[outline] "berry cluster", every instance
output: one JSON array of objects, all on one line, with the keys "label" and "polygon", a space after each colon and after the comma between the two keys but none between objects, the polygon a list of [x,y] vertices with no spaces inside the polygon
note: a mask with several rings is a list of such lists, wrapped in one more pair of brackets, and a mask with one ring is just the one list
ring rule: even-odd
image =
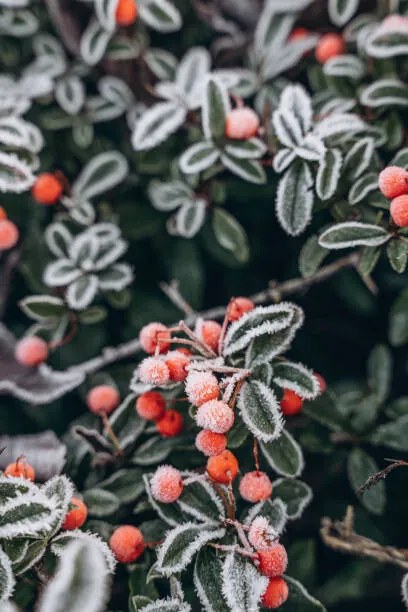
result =
[{"label": "berry cluster", "polygon": [[403,168],[395,166],[388,166],[379,174],[379,189],[386,198],[391,199],[390,212],[393,222],[400,227],[408,227],[408,171]]}]

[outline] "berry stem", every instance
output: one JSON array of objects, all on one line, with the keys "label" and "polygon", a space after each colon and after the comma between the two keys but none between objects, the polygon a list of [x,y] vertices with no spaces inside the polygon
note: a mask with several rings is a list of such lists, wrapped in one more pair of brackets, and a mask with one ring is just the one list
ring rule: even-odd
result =
[{"label": "berry stem", "polygon": [[179,325],[181,330],[195,343],[198,349],[202,354],[207,356],[213,358],[217,356],[215,352],[198,338],[187,325],[184,321],[180,321]]},{"label": "berry stem", "polygon": [[226,545],[218,544],[210,542],[208,545],[218,550],[220,550],[224,552],[234,552],[246,557],[253,559],[255,559],[256,558],[256,554],[252,552],[246,550],[236,545]]},{"label": "berry stem", "polygon": [[258,472],[259,470],[259,453],[258,442],[256,437],[254,437],[253,448],[253,452],[255,467]]},{"label": "berry stem", "polygon": [[117,455],[123,455],[123,451],[120,445],[119,439],[117,437],[112,428],[108,417],[107,414],[103,414],[102,417],[103,424],[108,436],[112,442],[113,445],[117,452]]}]

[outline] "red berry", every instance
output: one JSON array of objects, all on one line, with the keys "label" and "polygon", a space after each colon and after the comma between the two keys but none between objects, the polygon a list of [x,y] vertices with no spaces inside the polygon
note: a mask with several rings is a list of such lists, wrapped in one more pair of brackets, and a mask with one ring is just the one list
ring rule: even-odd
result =
[{"label": "red berry", "polygon": [[209,458],[207,462],[207,472],[211,479],[222,484],[228,484],[236,478],[239,469],[238,462],[234,454],[228,450],[224,450],[221,454]]},{"label": "red berry", "polygon": [[51,205],[56,203],[60,198],[63,192],[63,188],[60,182],[53,173],[44,173],[38,176],[32,188],[32,194],[37,203],[44,205]]},{"label": "red berry", "polygon": [[190,362],[190,358],[182,352],[178,350],[169,352],[166,356],[165,362],[169,370],[170,380],[174,382],[179,382],[184,381],[187,376],[187,372],[186,368]]},{"label": "red berry", "polygon": [[330,59],[337,56],[342,55],[345,51],[345,43],[343,38],[341,35],[334,33],[327,33],[321,37],[318,43],[315,52],[315,56],[318,62],[322,64],[326,63]]},{"label": "red berry", "polygon": [[302,411],[303,399],[293,391],[289,389],[285,389],[283,396],[280,402],[282,413],[286,416],[290,416],[298,414]]},{"label": "red berry", "polygon": [[138,9],[137,4],[134,0],[118,0],[116,11],[115,15],[116,23],[121,26],[128,26],[132,24],[136,21],[138,13]]},{"label": "red berry", "polygon": [[296,27],[298,28],[294,28],[289,37],[289,41],[293,42],[299,40],[301,40],[307,37],[310,33],[310,31],[303,27]]},{"label": "red berry", "polygon": [[270,579],[265,592],[262,597],[262,606],[269,609],[276,609],[280,607],[287,600],[289,593],[288,585],[284,579],[280,577],[275,577]]},{"label": "red berry", "polygon": [[120,395],[116,388],[109,385],[99,385],[90,390],[86,399],[87,405],[90,411],[98,415],[110,414],[120,403]]},{"label": "red berry", "polygon": [[322,375],[318,374],[319,373],[314,373],[314,374],[318,381],[320,390],[320,394],[324,394],[326,392],[327,388],[327,384],[325,380]]},{"label": "red berry", "polygon": [[254,309],[255,305],[251,299],[243,297],[233,298],[230,303],[227,310],[228,320],[232,322],[240,319],[245,313],[250,311]]},{"label": "red berry", "polygon": [[408,227],[408,195],[402,195],[393,199],[390,206],[390,213],[393,220],[396,225],[400,227]]},{"label": "red berry", "polygon": [[15,348],[15,358],[20,364],[31,367],[37,366],[45,361],[48,356],[48,345],[43,339],[36,336],[29,336],[18,341]]},{"label": "red berry", "polygon": [[7,214],[5,210],[1,205],[0,208],[0,220],[4,220],[7,219]]},{"label": "red berry", "polygon": [[178,436],[181,432],[183,428],[183,418],[181,414],[177,411],[172,409],[168,409],[164,414],[156,423],[156,428],[159,433],[164,437],[173,437]]},{"label": "red berry", "polygon": [[142,361],[139,366],[139,377],[141,381],[147,384],[158,385],[163,385],[169,382],[170,378],[170,372],[165,362],[160,357],[149,357]]},{"label": "red berry", "polygon": [[183,484],[180,471],[169,465],[163,465],[158,467],[150,482],[152,494],[156,500],[162,503],[173,503],[179,498],[183,490]]},{"label": "red berry", "polygon": [[211,400],[217,399],[219,394],[219,385],[216,377],[212,374],[208,372],[197,371],[193,371],[188,373],[185,386],[186,393],[190,402],[195,406],[199,406]]},{"label": "red berry", "polygon": [[197,337],[214,351],[217,352],[218,350],[218,346],[221,333],[221,326],[218,322],[211,320],[206,321],[199,319],[196,324],[195,331]]},{"label": "red berry", "polygon": [[274,543],[271,547],[257,551],[258,568],[261,574],[270,577],[280,576],[286,571],[288,562],[287,553],[285,547],[278,543]]},{"label": "red berry", "polygon": [[115,529],[109,541],[109,545],[117,560],[122,563],[131,563],[135,561],[140,557],[144,550],[145,546],[143,534],[138,528],[128,525],[124,525]]},{"label": "red berry", "polygon": [[7,219],[0,219],[0,251],[9,249],[14,247],[18,240],[19,236],[19,231],[16,225],[11,221]]},{"label": "red berry", "polygon": [[228,138],[240,140],[246,140],[255,136],[258,131],[260,123],[257,114],[251,108],[245,107],[237,108],[229,112],[226,118],[225,129],[225,134]]},{"label": "red berry", "polygon": [[139,334],[139,339],[142,349],[149,354],[155,354],[157,346],[159,353],[166,353],[170,347],[170,341],[171,335],[167,327],[163,323],[153,322],[143,327]]},{"label": "red berry", "polygon": [[227,403],[217,400],[211,400],[201,405],[198,409],[196,415],[196,422],[198,426],[209,430],[215,433],[223,434],[229,431],[233,425],[234,421],[234,412]]},{"label": "red berry", "polygon": [[150,420],[154,421],[160,419],[164,415],[165,411],[166,401],[162,394],[158,392],[154,391],[147,391],[138,398],[136,402],[136,410],[140,417]]},{"label": "red berry", "polygon": [[408,171],[403,168],[395,166],[386,167],[380,174],[378,182],[380,190],[385,197],[392,199],[408,193]]},{"label": "red berry", "polygon": [[20,477],[31,481],[35,481],[35,470],[24,458],[20,458],[15,462],[8,465],[3,473],[7,476],[16,477]]},{"label": "red berry", "polygon": [[195,442],[197,449],[207,456],[215,456],[220,454],[226,449],[227,443],[227,439],[225,435],[221,433],[215,433],[211,431],[204,429],[198,433]]},{"label": "red berry", "polygon": [[66,530],[72,530],[81,527],[85,522],[87,518],[88,512],[87,507],[84,502],[80,499],[73,496],[70,503],[75,507],[68,511],[66,515],[63,523],[62,528]]},{"label": "red berry", "polygon": [[272,484],[266,473],[257,470],[245,474],[242,478],[239,485],[239,490],[242,497],[247,501],[254,503],[259,501],[268,499],[272,493]]},{"label": "red berry", "polygon": [[248,534],[248,540],[257,551],[268,549],[275,544],[278,538],[278,534],[274,528],[270,524],[267,518],[258,515],[251,523]]}]

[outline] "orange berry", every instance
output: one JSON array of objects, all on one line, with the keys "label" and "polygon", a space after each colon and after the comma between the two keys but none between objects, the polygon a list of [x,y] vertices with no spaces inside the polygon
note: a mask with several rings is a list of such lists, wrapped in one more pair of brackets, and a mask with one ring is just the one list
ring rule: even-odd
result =
[{"label": "orange berry", "polygon": [[31,481],[35,481],[35,470],[24,458],[20,458],[15,462],[8,465],[3,473],[7,476],[16,477],[20,477]]},{"label": "orange berry", "polygon": [[150,482],[153,498],[162,503],[173,503],[179,498],[183,490],[183,483],[180,471],[169,465],[163,465],[158,467],[156,471],[152,477]]},{"label": "orange berry", "polygon": [[18,240],[19,236],[19,231],[16,225],[11,221],[7,219],[0,219],[0,250],[6,250],[14,247]]},{"label": "orange berry", "polygon": [[139,366],[139,377],[141,381],[147,384],[158,385],[163,385],[169,382],[170,378],[170,372],[165,362],[159,357],[149,357],[142,361]]},{"label": "orange berry", "polygon": [[43,173],[38,176],[32,188],[32,194],[37,203],[44,205],[51,205],[56,203],[62,195],[63,188],[60,182],[53,173]]},{"label": "orange berry", "polygon": [[279,536],[275,529],[270,524],[267,518],[258,515],[251,523],[248,534],[248,540],[257,551],[268,549],[275,544]]},{"label": "orange berry", "polygon": [[0,208],[0,220],[4,220],[7,219],[7,214],[5,210],[1,205]]},{"label": "orange berry", "polygon": [[154,421],[160,419],[164,415],[165,411],[166,401],[162,394],[158,392],[154,391],[147,391],[138,398],[136,402],[136,410],[140,417],[150,420]]},{"label": "orange berry", "polygon": [[217,352],[222,327],[218,322],[211,320],[205,321],[201,319],[197,323],[195,328],[195,332],[198,338],[208,346],[214,351]]},{"label": "orange berry", "polygon": [[99,385],[90,390],[86,398],[87,405],[90,411],[98,415],[104,415],[109,414],[120,404],[120,395],[116,388],[109,385]]},{"label": "orange berry", "polygon": [[119,26],[128,26],[132,24],[136,21],[138,13],[138,9],[137,4],[134,0],[118,0],[115,16],[116,22]]},{"label": "orange berry", "polygon": [[408,227],[408,195],[402,195],[393,199],[390,206],[390,213],[394,223],[400,227]]},{"label": "orange berry", "polygon": [[70,504],[74,506],[74,508],[68,511],[66,515],[63,523],[62,528],[66,530],[71,530],[79,528],[84,524],[87,518],[88,512],[87,506],[80,498],[72,497]]},{"label": "orange berry", "polygon": [[234,454],[230,450],[225,450],[220,454],[209,458],[207,462],[207,472],[211,479],[222,484],[228,484],[236,478],[239,469],[238,462]]},{"label": "orange berry", "polygon": [[257,470],[245,474],[242,478],[239,485],[239,490],[242,497],[247,501],[254,503],[259,501],[268,499],[272,493],[272,484],[266,473]]},{"label": "orange berry", "polygon": [[282,413],[286,416],[290,416],[298,414],[302,411],[303,399],[293,391],[289,389],[285,389],[283,396],[280,402]]},{"label": "orange berry", "polygon": [[293,42],[299,40],[301,40],[307,37],[310,33],[310,31],[303,27],[298,27],[293,29],[293,30],[289,36],[289,41]]},{"label": "orange berry", "polygon": [[314,375],[317,379],[319,384],[320,392],[320,394],[322,394],[326,392],[327,388],[327,384],[323,376],[318,373],[315,372]]},{"label": "orange berry", "polygon": [[157,346],[159,353],[165,353],[169,350],[171,334],[168,330],[168,327],[161,323],[153,322],[143,327],[139,334],[139,339],[142,349],[149,354],[155,354]]},{"label": "orange berry", "polygon": [[186,381],[185,390],[188,398],[191,403],[197,407],[211,400],[217,399],[219,394],[219,386],[217,378],[212,373],[200,371],[189,371]]},{"label": "orange berry", "polygon": [[281,576],[287,570],[288,560],[287,553],[285,547],[278,543],[274,543],[271,547],[257,551],[258,569],[262,575],[270,577]]},{"label": "orange berry", "polygon": [[35,336],[29,336],[18,341],[15,348],[15,358],[20,364],[31,367],[37,366],[45,361],[48,356],[48,345],[42,338]]},{"label": "orange berry", "polygon": [[187,376],[187,372],[186,368],[190,362],[190,358],[182,352],[178,350],[174,350],[176,351],[171,351],[166,355],[165,362],[168,368],[170,376],[170,380],[174,382],[179,382],[184,381]]},{"label": "orange berry", "polygon": [[226,118],[225,129],[225,134],[228,138],[240,140],[245,140],[254,137],[258,131],[260,123],[257,114],[251,108],[245,107],[237,108],[230,111]]},{"label": "orange berry", "polygon": [[145,546],[143,534],[138,528],[128,525],[124,525],[115,529],[109,541],[109,545],[117,560],[122,563],[130,563],[135,561],[140,557],[144,550]]},{"label": "orange berry", "polygon": [[385,197],[392,199],[404,194],[408,194],[408,171],[403,168],[395,166],[386,167],[380,174],[378,182],[380,190]]},{"label": "orange berry", "polygon": [[195,442],[197,449],[207,456],[215,456],[220,454],[226,449],[227,443],[227,439],[225,435],[221,433],[215,433],[211,431],[204,429],[198,433]]},{"label": "orange berry", "polygon": [[324,64],[330,59],[337,56],[342,55],[345,51],[345,43],[343,38],[340,34],[332,33],[327,33],[321,37],[317,45],[315,52],[315,57],[319,63]]},{"label": "orange berry", "polygon": [[181,432],[183,428],[183,419],[182,415],[177,411],[172,409],[168,409],[164,414],[156,423],[156,428],[159,433],[164,437],[173,437],[178,436]]},{"label": "orange berry", "polygon": [[280,607],[287,600],[289,593],[288,585],[284,579],[280,577],[274,577],[270,579],[266,589],[263,595],[261,600],[262,606],[268,609],[276,609]]},{"label": "orange berry", "polygon": [[233,425],[234,421],[234,412],[227,403],[219,400],[210,400],[199,407],[196,414],[196,422],[198,426],[219,434],[223,434],[229,431]]},{"label": "orange berry", "polygon": [[233,298],[228,306],[227,311],[228,319],[230,322],[238,320],[246,313],[254,309],[255,305],[253,301],[248,298],[243,297]]}]

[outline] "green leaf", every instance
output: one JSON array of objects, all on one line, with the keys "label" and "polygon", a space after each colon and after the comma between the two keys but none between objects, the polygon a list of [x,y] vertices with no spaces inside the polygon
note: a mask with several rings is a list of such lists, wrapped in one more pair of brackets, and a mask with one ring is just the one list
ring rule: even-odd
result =
[{"label": "green leaf", "polygon": [[250,139],[241,141],[235,140],[231,140],[226,143],[224,150],[227,154],[234,158],[249,159],[257,159],[263,156],[267,149],[267,148],[263,141],[257,138],[250,138]]},{"label": "green leaf", "polygon": [[312,499],[313,495],[310,487],[302,481],[283,478],[273,482],[274,496],[275,496],[283,501],[286,507],[287,517],[292,520],[300,518],[304,510],[308,505]]},{"label": "green leaf", "polygon": [[320,199],[324,201],[330,199],[334,194],[337,188],[340,177],[343,158],[340,149],[327,149],[323,157],[320,161],[316,177],[316,192]]},{"label": "green leaf", "polygon": [[324,605],[308,593],[308,592],[302,584],[293,578],[292,578],[284,574],[284,579],[287,581],[289,589],[289,596],[287,602],[280,607],[281,611],[284,612],[328,612],[327,611]]},{"label": "green leaf", "polygon": [[348,151],[345,158],[343,170],[347,175],[353,181],[360,177],[365,171],[369,169],[374,153],[375,146],[374,145],[374,139],[370,137],[360,138]]},{"label": "green leaf", "polygon": [[309,417],[333,431],[341,431],[345,430],[347,426],[347,422],[337,405],[333,400],[332,394],[325,394],[316,398],[314,401],[305,403],[302,410]]},{"label": "green leaf", "polygon": [[37,295],[35,296],[29,296],[20,301],[19,305],[23,312],[29,317],[37,321],[43,321],[49,319],[58,318],[67,310],[62,299],[56,297],[45,295]]},{"label": "green leaf", "polygon": [[93,488],[84,492],[84,500],[88,508],[88,511],[91,516],[102,517],[111,515],[119,509],[120,505],[120,501],[118,497],[111,492],[98,488]]},{"label": "green leaf", "polygon": [[320,392],[320,385],[318,380],[311,370],[309,370],[301,364],[288,361],[283,361],[274,365],[273,378],[274,383],[285,389],[288,388],[294,391],[304,399],[314,399]]},{"label": "green leaf", "polygon": [[371,192],[378,190],[378,173],[368,173],[364,174],[357,179],[352,186],[349,192],[348,199],[349,203],[353,206],[365,199]]},{"label": "green leaf", "polygon": [[327,254],[327,250],[320,246],[318,235],[313,235],[307,239],[300,252],[299,259],[299,270],[303,278],[306,278],[314,275],[319,268]]},{"label": "green leaf", "polygon": [[140,16],[147,25],[156,30],[163,33],[174,32],[180,29],[182,22],[181,16],[178,10],[170,0],[144,0],[144,2],[139,5]]},{"label": "green leaf", "polygon": [[98,483],[98,488],[113,494],[120,502],[125,504],[135,501],[144,491],[144,486],[142,478],[142,470],[135,468],[125,468],[117,471],[106,479]]},{"label": "green leaf", "polygon": [[218,524],[221,516],[223,516],[225,511],[221,500],[215,492],[211,484],[204,478],[198,475],[190,474],[184,481],[184,486],[183,491],[177,503],[184,512],[192,516],[196,519],[208,523]]},{"label": "green leaf", "polygon": [[222,575],[223,579],[223,593],[231,611],[238,612],[247,612],[250,610],[257,610],[259,600],[266,588],[268,583],[268,579],[259,573],[252,562],[249,562],[237,553],[228,554],[223,563]]},{"label": "green leaf", "polygon": [[365,46],[366,52],[373,57],[382,59],[394,57],[408,54],[408,36],[405,26],[382,26],[375,28],[371,34],[367,38]]},{"label": "green leaf", "polygon": [[81,199],[89,199],[105,192],[123,181],[128,172],[128,164],[126,158],[119,151],[107,151],[92,158],[86,165],[73,185],[72,189],[75,196]]},{"label": "green leaf", "polygon": [[179,443],[179,441],[173,438],[166,439],[159,436],[153,436],[137,447],[137,448],[131,459],[131,463],[143,466],[154,465],[163,461],[168,457],[172,450],[176,448]]},{"label": "green leaf", "polygon": [[218,139],[224,136],[225,130],[225,123],[226,117],[231,108],[227,91],[221,80],[216,77],[213,77],[208,79],[204,94],[202,110],[202,121],[204,134],[207,139]]},{"label": "green leaf", "polygon": [[408,414],[408,396],[403,396],[389,403],[385,410],[386,415],[390,418],[397,418],[404,415]]},{"label": "green leaf", "polygon": [[361,59],[353,55],[342,54],[342,55],[330,58],[323,66],[323,70],[324,74],[330,77],[351,79],[357,81],[358,81],[364,76],[365,66]]},{"label": "green leaf", "polygon": [[9,558],[5,552],[0,548],[0,602],[5,601],[11,598],[14,589],[15,583],[11,562]]},{"label": "green leaf", "polygon": [[347,467],[350,483],[353,489],[359,497],[366,508],[371,512],[379,515],[384,512],[386,501],[385,488],[385,484],[382,480],[372,488],[366,491],[361,496],[358,489],[365,483],[369,476],[379,471],[379,467],[372,457],[363,450],[355,446],[349,454]]},{"label": "green leaf", "polygon": [[215,207],[212,218],[212,225],[215,237],[220,245],[225,249],[233,253],[237,260],[243,263],[249,260],[249,250],[248,239],[245,231],[236,219],[229,213],[223,209]]},{"label": "green leaf", "polygon": [[277,439],[281,435],[283,427],[283,422],[282,415],[278,401],[274,392],[266,385],[259,381],[252,381],[244,384],[239,395],[238,402],[238,407],[242,418],[247,427],[256,438],[265,442],[269,442]]},{"label": "green leaf", "polygon": [[299,476],[303,470],[304,466],[304,461],[302,452],[300,447],[293,437],[287,430],[283,430],[281,436],[277,439],[266,443],[261,441],[260,447],[263,454],[272,469],[281,475],[293,478]]},{"label": "green leaf", "polygon": [[314,198],[312,189],[314,181],[310,168],[305,162],[295,162],[288,169],[279,183],[276,200],[276,212],[279,222],[284,230],[291,236],[297,236],[303,232],[311,219]]},{"label": "green leaf", "polygon": [[201,603],[205,612],[231,612],[223,597],[222,590],[222,567],[221,562],[215,551],[208,547],[199,551],[196,560],[194,570],[194,585]]},{"label": "green leaf", "polygon": [[389,78],[386,78],[377,80],[363,90],[360,96],[360,100],[362,105],[372,108],[385,108],[394,106],[399,107],[404,107],[408,106],[408,85],[397,79]]},{"label": "green leaf", "polygon": [[396,347],[401,346],[408,342],[408,288],[402,292],[393,304],[390,312],[389,325],[389,338],[392,345]]},{"label": "green leaf", "polygon": [[370,388],[375,394],[380,402],[382,402],[387,398],[391,385],[392,371],[393,367],[392,356],[388,348],[384,345],[377,345],[370,354],[367,365],[368,371],[368,381]]},{"label": "green leaf", "polygon": [[408,413],[390,422],[376,428],[369,438],[371,443],[380,446],[384,446],[398,451],[405,452],[408,450]]},{"label": "green leaf", "polygon": [[[8,542],[12,543],[19,542],[21,546],[20,550],[25,552],[20,557],[13,560],[13,571],[16,576],[24,573],[38,563],[46,552],[47,540],[37,540],[31,541],[26,539],[22,540],[18,539],[14,539]],[[6,549],[7,553],[8,549]]]},{"label": "green leaf", "polygon": [[256,516],[261,516],[267,518],[270,524],[278,534],[282,533],[286,525],[288,517],[286,509],[286,505],[279,497],[273,500],[269,499],[260,502],[252,506],[246,514],[245,519],[245,524],[250,525]]},{"label": "green leaf", "polygon": [[381,249],[374,247],[364,247],[361,252],[361,256],[358,263],[358,272],[364,276],[369,276],[374,269],[381,255]]},{"label": "green leaf", "polygon": [[390,237],[386,229],[377,225],[359,222],[344,222],[332,226],[321,234],[319,240],[319,244],[323,247],[329,249],[335,249],[352,248],[356,246],[379,246],[385,243]]},{"label": "green leaf", "polygon": [[253,159],[245,159],[233,156],[226,151],[221,154],[221,161],[224,165],[227,168],[236,175],[245,180],[251,183],[258,184],[266,184],[266,174],[264,169],[258,161]]},{"label": "green leaf", "polygon": [[219,152],[211,141],[202,141],[194,144],[184,151],[179,160],[179,166],[182,172],[186,174],[195,174],[203,171],[212,166],[219,158]]},{"label": "green leaf", "polygon": [[130,393],[114,412],[110,418],[110,424],[120,443],[122,450],[134,448],[136,441],[146,427],[146,420],[139,417],[136,412],[134,407],[135,395]]},{"label": "green leaf", "polygon": [[400,274],[404,272],[407,266],[408,258],[408,243],[402,238],[394,238],[388,243],[387,248],[387,256],[390,264],[395,271]]}]

